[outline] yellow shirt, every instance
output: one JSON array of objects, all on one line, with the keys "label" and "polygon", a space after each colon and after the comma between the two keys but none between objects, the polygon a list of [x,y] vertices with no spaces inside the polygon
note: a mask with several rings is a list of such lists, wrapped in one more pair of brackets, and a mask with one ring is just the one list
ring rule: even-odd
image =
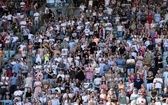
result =
[{"label": "yellow shirt", "polygon": [[44,57],[45,61],[49,61],[49,54],[48,53],[44,55]]}]

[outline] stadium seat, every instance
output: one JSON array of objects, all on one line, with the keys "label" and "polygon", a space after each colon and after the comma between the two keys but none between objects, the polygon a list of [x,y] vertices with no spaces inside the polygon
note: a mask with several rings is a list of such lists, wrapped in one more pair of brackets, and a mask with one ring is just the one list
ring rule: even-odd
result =
[{"label": "stadium seat", "polygon": [[10,59],[13,55],[14,57],[15,51],[10,51]]}]

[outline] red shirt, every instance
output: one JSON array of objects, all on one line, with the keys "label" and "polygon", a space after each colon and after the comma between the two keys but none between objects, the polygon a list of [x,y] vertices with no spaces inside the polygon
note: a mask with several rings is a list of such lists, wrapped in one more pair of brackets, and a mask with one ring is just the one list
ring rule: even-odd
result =
[{"label": "red shirt", "polygon": [[152,18],[153,20],[152,14],[148,14],[147,19],[150,25],[152,22]]}]

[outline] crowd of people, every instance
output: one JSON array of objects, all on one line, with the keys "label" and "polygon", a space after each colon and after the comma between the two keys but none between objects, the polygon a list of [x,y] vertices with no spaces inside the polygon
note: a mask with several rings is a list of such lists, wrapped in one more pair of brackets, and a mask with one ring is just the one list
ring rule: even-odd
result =
[{"label": "crowd of people", "polygon": [[[22,1],[16,0],[2,0],[0,3],[1,10],[0,15],[0,29],[2,30],[0,34],[0,65],[1,69],[0,88],[0,102],[4,105],[88,105],[168,105],[168,31],[168,1],[166,0],[86,0],[75,6],[80,10],[80,15],[76,18],[73,9],[74,4],[70,4],[68,17],[65,17],[61,14],[54,14],[46,4],[44,11],[39,11],[39,2],[23,0]],[[4,62],[4,52],[7,50],[13,50],[17,51],[16,56],[12,57],[6,62]],[[38,31],[33,29],[42,21],[40,20],[44,20],[44,23]]]}]

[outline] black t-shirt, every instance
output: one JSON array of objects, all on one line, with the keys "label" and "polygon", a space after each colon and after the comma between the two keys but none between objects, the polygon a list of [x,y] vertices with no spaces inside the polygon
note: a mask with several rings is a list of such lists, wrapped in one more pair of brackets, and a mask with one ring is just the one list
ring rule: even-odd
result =
[{"label": "black t-shirt", "polygon": [[155,60],[155,67],[158,67],[158,57],[157,57],[153,60]]},{"label": "black t-shirt", "polygon": [[52,74],[53,72],[54,71],[50,71],[48,75],[48,79],[49,77],[50,79],[54,77],[53,76],[49,74]]},{"label": "black t-shirt", "polygon": [[147,19],[147,15],[144,13],[141,14],[141,19],[142,21],[146,21]]},{"label": "black t-shirt", "polygon": [[138,91],[141,87],[141,83],[142,85],[144,83],[142,79],[140,78],[138,79],[137,77],[134,81],[134,87],[138,89]]},{"label": "black t-shirt", "polygon": [[[158,68],[163,68],[163,63],[159,63],[161,64],[158,64]],[[163,61],[161,57],[159,60],[158,58],[158,62],[162,62]]]},{"label": "black t-shirt", "polygon": [[83,52],[83,56],[85,59],[88,54],[88,51],[86,50],[81,51]]},{"label": "black t-shirt", "polygon": [[73,78],[71,79],[75,78],[76,73],[77,72],[73,70],[76,68],[71,68],[70,71],[70,78]]},{"label": "black t-shirt", "polygon": [[32,93],[30,92],[26,92],[26,98],[28,98],[32,96]]},{"label": "black t-shirt", "polygon": [[127,19],[125,14],[122,14],[121,17],[120,22],[125,22]]},{"label": "black t-shirt", "polygon": [[2,84],[1,86],[0,84],[0,94],[5,95],[6,91],[7,84],[6,86],[6,84]]},{"label": "black t-shirt", "polygon": [[40,47],[40,43],[38,42],[33,43],[35,44],[35,49],[41,48]]},{"label": "black t-shirt", "polygon": [[115,53],[117,48],[117,46],[111,46],[111,49],[112,53]]},{"label": "black t-shirt", "polygon": [[124,48],[125,47],[121,48],[120,47],[119,52],[121,55],[125,53],[124,52],[127,50]]},{"label": "black t-shirt", "polygon": [[90,52],[93,54],[96,49],[96,43],[94,42],[92,42],[89,44]]},{"label": "black t-shirt", "polygon": [[154,76],[155,76],[157,72],[157,68],[153,67],[150,67],[149,70],[150,71],[152,72]]},{"label": "black t-shirt", "polygon": [[146,47],[151,51],[153,51],[153,50],[155,46],[151,44]]},{"label": "black t-shirt", "polygon": [[76,79],[80,79],[78,80],[83,81],[85,78],[84,72],[82,71],[78,71],[76,74]]},{"label": "black t-shirt", "polygon": [[130,22],[129,22],[125,24],[124,25],[127,30],[128,29],[130,25]]},{"label": "black t-shirt", "polygon": [[68,90],[66,89],[70,90],[70,83],[69,82],[65,82],[65,90]]},{"label": "black t-shirt", "polygon": [[153,78],[154,80],[153,76],[148,76],[146,77],[151,79],[147,79],[147,83],[153,83]]},{"label": "black t-shirt", "polygon": [[9,90],[4,93],[7,95],[9,95],[10,99],[13,97],[11,97],[12,95],[10,91],[11,90]]},{"label": "black t-shirt", "polygon": [[143,37],[143,42],[146,42],[147,40],[147,38]]}]

